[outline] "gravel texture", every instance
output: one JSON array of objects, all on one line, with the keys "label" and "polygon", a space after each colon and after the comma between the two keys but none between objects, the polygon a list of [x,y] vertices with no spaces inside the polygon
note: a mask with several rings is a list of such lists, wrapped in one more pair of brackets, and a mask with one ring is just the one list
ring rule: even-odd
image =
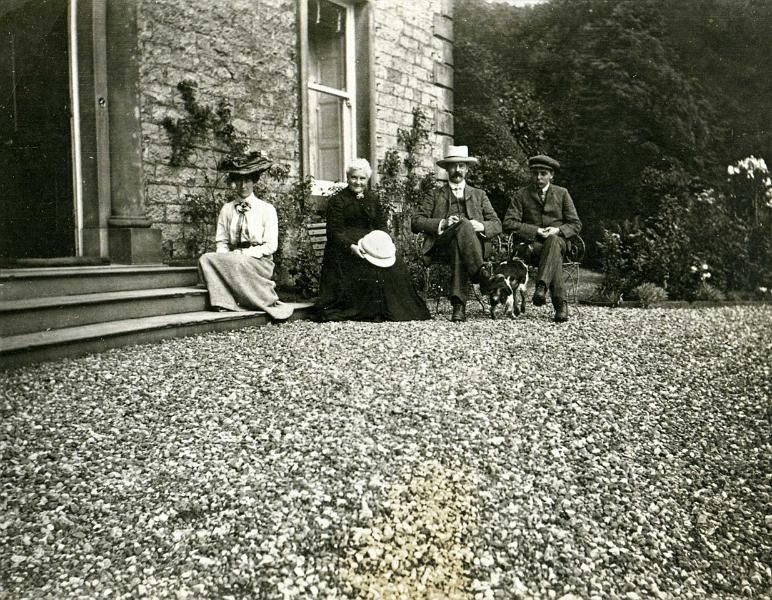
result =
[{"label": "gravel texture", "polygon": [[466,324],[450,324],[445,313],[427,323],[337,324],[292,323],[133,347],[4,373],[0,403],[0,597],[17,598],[501,598],[769,598],[772,586],[771,399],[772,306],[703,309],[614,310],[587,306],[565,326],[550,322],[551,309],[533,309],[521,319],[490,321],[477,309]]}]

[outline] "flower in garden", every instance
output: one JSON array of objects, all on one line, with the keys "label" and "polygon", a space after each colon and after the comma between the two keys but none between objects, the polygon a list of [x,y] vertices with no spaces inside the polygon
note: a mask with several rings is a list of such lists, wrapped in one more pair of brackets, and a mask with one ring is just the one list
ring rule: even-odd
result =
[{"label": "flower in garden", "polygon": [[714,199],[715,189],[709,188],[698,193],[696,197],[697,201],[713,205],[715,201]]},{"label": "flower in garden", "polygon": [[707,271],[709,268],[708,264],[707,263],[703,263],[701,266],[701,267],[703,271]]},{"label": "flower in garden", "polygon": [[729,165],[726,172],[730,175],[738,175],[744,172],[747,179],[755,179],[757,171],[761,177],[768,174],[768,168],[764,159],[751,156],[739,161],[733,165]]},{"label": "flower in garden", "polygon": [[767,293],[768,289],[767,287],[761,286],[757,289],[763,294]]},{"label": "flower in garden", "polygon": [[696,266],[692,265],[690,268],[690,271],[693,273],[697,273],[698,269]]}]

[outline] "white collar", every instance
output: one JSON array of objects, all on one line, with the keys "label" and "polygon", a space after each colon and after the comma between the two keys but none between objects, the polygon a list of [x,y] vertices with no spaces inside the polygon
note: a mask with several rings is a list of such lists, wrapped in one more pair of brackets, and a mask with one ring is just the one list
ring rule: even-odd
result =
[{"label": "white collar", "polygon": [[547,184],[543,189],[542,187],[541,193],[542,191],[542,195],[546,195],[547,192],[550,186],[550,184]]},{"label": "white collar", "polygon": [[449,181],[448,184],[452,191],[453,190],[464,190],[466,183],[463,179],[460,183],[456,184],[454,184]]},{"label": "white collar", "polygon": [[252,205],[256,204],[258,200],[254,194],[255,193],[250,193],[250,195],[245,198],[237,198],[234,202],[235,204],[239,204],[242,202],[246,202]]}]

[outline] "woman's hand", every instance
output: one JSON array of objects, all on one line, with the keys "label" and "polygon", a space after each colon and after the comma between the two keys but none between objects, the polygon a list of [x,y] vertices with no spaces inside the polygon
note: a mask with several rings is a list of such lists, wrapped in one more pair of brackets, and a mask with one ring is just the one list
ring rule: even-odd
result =
[{"label": "woman's hand", "polygon": [[357,244],[352,244],[351,243],[350,248],[353,254],[362,259],[366,258]]}]

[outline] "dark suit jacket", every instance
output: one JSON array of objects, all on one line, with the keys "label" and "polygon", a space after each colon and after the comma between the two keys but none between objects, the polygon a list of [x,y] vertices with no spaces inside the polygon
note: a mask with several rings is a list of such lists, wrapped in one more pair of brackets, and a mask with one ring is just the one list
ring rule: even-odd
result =
[{"label": "dark suit jacket", "polygon": [[[422,249],[424,256],[430,252],[436,241],[441,220],[449,216],[452,197],[452,193],[449,186],[446,184],[426,196],[411,221],[411,228],[414,233],[425,233]],[[485,255],[489,255],[490,245],[490,240],[502,232],[502,225],[485,192],[466,184],[464,192],[467,219],[480,221],[484,226]]]},{"label": "dark suit jacket", "polygon": [[517,190],[511,200],[505,216],[503,225],[506,232],[514,232],[518,239],[530,242],[536,239],[538,229],[544,227],[558,227],[560,231],[560,236],[567,239],[579,234],[582,225],[568,190],[562,187],[550,184],[543,205],[541,202],[539,192],[533,184]]}]

